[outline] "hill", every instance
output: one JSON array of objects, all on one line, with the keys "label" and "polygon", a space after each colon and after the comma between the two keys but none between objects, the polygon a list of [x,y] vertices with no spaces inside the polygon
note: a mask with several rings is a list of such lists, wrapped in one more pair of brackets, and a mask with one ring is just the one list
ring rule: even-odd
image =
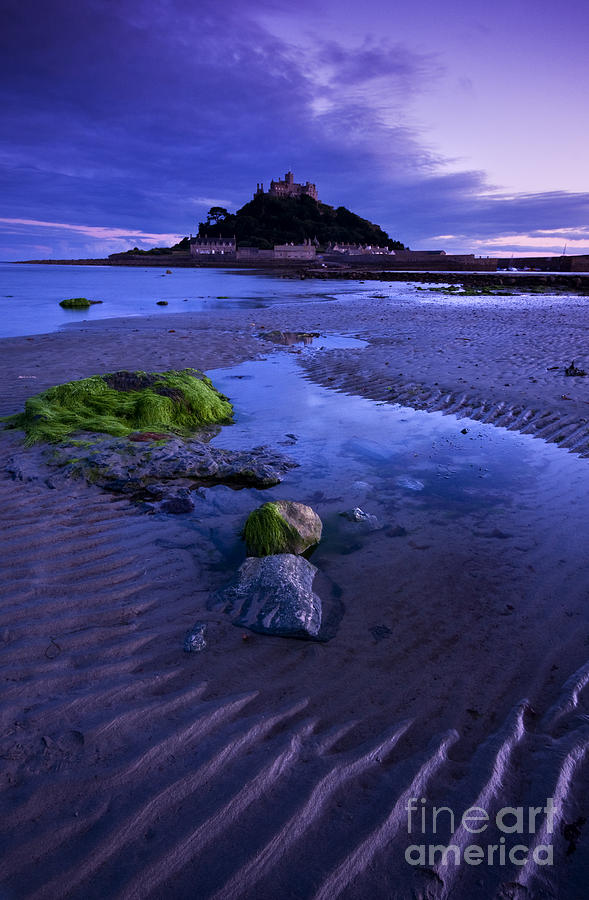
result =
[{"label": "hill", "polygon": [[359,216],[342,206],[335,208],[317,201],[308,196],[292,198],[281,198],[266,193],[258,194],[234,214],[216,206],[210,210],[207,221],[199,224],[199,237],[231,237],[235,235],[238,247],[256,247],[269,250],[276,244],[293,243],[298,244],[307,239],[316,240],[322,248],[331,242],[381,246],[397,250],[408,249],[400,242],[392,239],[378,226]]}]

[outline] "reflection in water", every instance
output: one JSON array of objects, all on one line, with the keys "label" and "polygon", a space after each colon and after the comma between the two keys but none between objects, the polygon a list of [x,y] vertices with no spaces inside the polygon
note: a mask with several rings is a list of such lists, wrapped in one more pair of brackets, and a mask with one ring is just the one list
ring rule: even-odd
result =
[{"label": "reflection in water", "polygon": [[306,346],[311,346],[314,339],[320,337],[320,333],[316,332],[312,333],[271,330],[273,331],[261,332],[257,335],[262,339],[278,345],[287,346],[292,346],[300,343]]},{"label": "reflection in water", "polygon": [[[325,522],[324,540],[316,554],[328,553],[332,540],[338,543],[342,533],[349,534],[340,513],[358,507],[379,521],[384,529],[410,526],[414,533],[434,527],[439,531],[460,520],[470,539],[477,533],[491,535],[520,534],[522,545],[545,538],[547,522],[567,521],[572,512],[578,517],[584,497],[589,497],[589,479],[583,461],[529,437],[473,421],[464,435],[464,419],[407,409],[334,392],[305,380],[291,354],[273,354],[265,359],[211,372],[215,385],[232,399],[235,409],[235,425],[224,428],[214,440],[215,445],[233,449],[264,444],[280,448],[300,464],[281,485],[264,492],[242,491],[239,497],[215,487],[204,492],[215,516],[218,541],[233,556],[240,519],[258,503],[275,496],[314,504]],[[359,347],[363,342],[345,336],[323,335],[315,343],[323,347]],[[356,534],[361,545],[366,537],[360,528]],[[303,352],[321,352],[308,345]],[[559,541],[552,534],[554,548]]]},{"label": "reflection in water", "polygon": [[[291,280],[267,274],[219,269],[178,268],[167,274],[157,267],[150,268],[115,266],[21,265],[0,264],[1,300],[5,314],[0,320],[0,336],[13,336],[52,332],[64,325],[109,318],[152,315],[163,316],[176,313],[238,309],[262,309],[286,302],[329,301],[335,296],[353,296],[358,287],[357,283],[322,282]],[[101,303],[86,310],[65,310],[58,305],[65,298],[82,296]]]}]

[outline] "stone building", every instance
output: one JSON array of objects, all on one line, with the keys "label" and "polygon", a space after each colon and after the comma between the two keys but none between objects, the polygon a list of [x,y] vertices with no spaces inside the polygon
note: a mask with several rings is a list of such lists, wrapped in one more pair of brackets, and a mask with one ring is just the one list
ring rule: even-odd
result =
[{"label": "stone building", "polygon": [[190,253],[192,256],[217,254],[225,255],[230,254],[234,255],[236,251],[236,238],[199,238],[197,237],[190,240]]},{"label": "stone building", "polygon": [[[402,260],[424,259],[446,256],[446,250],[395,250],[395,256]],[[474,255],[471,255],[474,259]]]},{"label": "stone building", "polygon": [[261,262],[284,261],[297,261],[312,260],[316,258],[316,247],[310,240],[306,240],[303,244],[291,244],[275,245],[273,249],[262,249],[251,247],[240,247],[237,251],[236,256],[237,262]]},{"label": "stone building", "polygon": [[316,248],[310,239],[306,239],[303,244],[286,244],[274,246],[274,259],[279,260],[289,259],[296,260],[308,260],[316,258]]},{"label": "stone building", "polygon": [[337,253],[349,256],[380,255],[394,255],[394,251],[391,251],[386,247],[345,243],[338,242],[334,243],[327,244],[326,253]]},{"label": "stone building", "polygon": [[265,262],[274,260],[274,250],[268,249],[262,249],[254,247],[241,247],[237,249],[236,258],[238,262]]},{"label": "stone building", "polygon": [[[269,195],[273,196],[286,198],[291,197],[299,197],[303,195],[308,196],[318,202],[318,195],[316,185],[307,181],[305,184],[294,183],[294,174],[290,171],[285,174],[285,181],[276,181],[272,180],[270,184]],[[264,193],[263,182],[257,185],[255,196]]]}]

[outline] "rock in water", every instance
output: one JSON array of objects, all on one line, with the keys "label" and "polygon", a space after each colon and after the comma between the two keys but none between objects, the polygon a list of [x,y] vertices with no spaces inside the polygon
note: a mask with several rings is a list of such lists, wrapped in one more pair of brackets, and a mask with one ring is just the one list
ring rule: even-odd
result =
[{"label": "rock in water", "polygon": [[292,551],[289,547],[289,552],[300,554],[308,548],[320,542],[322,531],[322,522],[317,513],[309,506],[296,501],[278,500],[276,504],[279,513],[285,521],[295,529],[299,539],[294,541]]},{"label": "rock in water", "polygon": [[259,633],[297,638],[317,637],[321,624],[321,599],[311,590],[317,568],[304,558],[293,554],[278,554],[264,557],[249,557],[241,566],[235,583],[221,592],[220,599],[227,604],[228,611],[240,610],[233,624]]},{"label": "rock in water", "polygon": [[258,556],[286,554],[300,554],[320,541],[322,533],[322,521],[310,506],[294,501],[279,500],[264,504],[249,515],[243,530],[243,536],[246,542],[249,556]]},{"label": "rock in water", "polygon": [[[193,508],[191,493],[196,485],[223,484],[261,488],[273,486],[281,481],[288,470],[298,465],[295,461],[266,447],[232,451],[214,447],[205,441],[168,436],[166,442],[161,444],[153,438],[148,441],[136,441],[126,437],[114,438],[83,432],[82,437],[86,436],[91,440],[63,442],[45,451],[43,456],[66,477],[83,477],[90,483],[116,493],[122,493],[138,498],[145,498],[146,494],[159,501],[169,499],[173,501],[165,511],[177,513],[188,512]],[[186,502],[175,502],[178,497],[186,498]]]},{"label": "rock in water", "polygon": [[565,375],[571,377],[586,376],[586,371],[578,368],[575,364],[575,361],[573,360],[570,366],[564,369]]},{"label": "rock in water", "polygon": [[341,516],[354,523],[361,523],[369,527],[370,530],[376,530],[380,527],[378,521],[377,517],[364,511],[360,507],[355,507],[354,509],[340,513]]}]

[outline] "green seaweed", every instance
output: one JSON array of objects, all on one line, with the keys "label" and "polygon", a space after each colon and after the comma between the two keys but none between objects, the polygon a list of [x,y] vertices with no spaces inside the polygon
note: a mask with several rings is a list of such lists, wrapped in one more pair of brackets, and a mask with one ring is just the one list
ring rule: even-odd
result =
[{"label": "green seaweed", "polygon": [[206,424],[231,421],[233,409],[227,397],[216,390],[209,379],[195,368],[157,373],[135,372],[118,372],[103,376],[97,375],[53,387],[26,400],[24,412],[4,419],[8,428],[23,428],[26,434],[26,446],[42,441],[55,442],[65,440],[73,432],[96,432],[125,436],[136,430],[166,431],[185,435]]},{"label": "green seaweed", "polygon": [[68,309],[86,309],[91,306],[91,302],[87,298],[83,297],[78,297],[76,298],[70,298],[62,300],[59,305],[63,308]]},{"label": "green seaweed", "polygon": [[268,502],[250,513],[243,528],[242,536],[246,543],[249,556],[264,556],[285,553],[293,541],[298,541],[299,535],[295,528],[291,525],[281,516],[276,503]]},{"label": "green seaweed", "polygon": [[489,287],[485,286],[479,288],[475,287],[465,286],[461,284],[452,284],[454,285],[435,287],[429,286],[425,287],[419,286],[415,287],[417,291],[433,292],[453,296],[513,296],[514,292],[500,289],[500,286]]}]

